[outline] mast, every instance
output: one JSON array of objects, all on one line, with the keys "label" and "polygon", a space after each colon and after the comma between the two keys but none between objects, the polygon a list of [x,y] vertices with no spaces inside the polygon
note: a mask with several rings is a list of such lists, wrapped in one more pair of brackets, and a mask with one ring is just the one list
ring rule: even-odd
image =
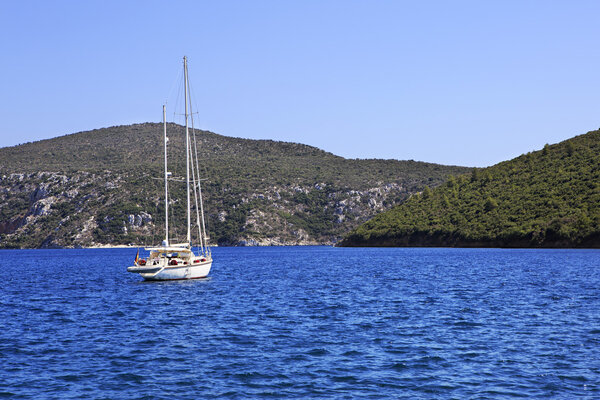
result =
[{"label": "mast", "polygon": [[165,246],[168,247],[169,243],[168,208],[169,204],[168,203],[168,182],[167,159],[167,143],[168,141],[166,125],[166,107],[167,106],[163,105],[163,117],[164,139],[164,169],[165,191]]},{"label": "mast", "polygon": [[185,111],[185,121],[186,143],[186,176],[187,198],[187,242],[189,247],[191,248],[191,216],[190,193],[190,143],[188,123],[188,81],[187,58],[186,56],[183,57],[184,63],[184,69]]}]

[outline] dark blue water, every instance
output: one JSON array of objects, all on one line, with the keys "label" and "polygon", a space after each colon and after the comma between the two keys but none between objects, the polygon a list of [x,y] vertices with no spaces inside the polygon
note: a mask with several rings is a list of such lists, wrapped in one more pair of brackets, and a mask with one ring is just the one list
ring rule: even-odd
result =
[{"label": "dark blue water", "polygon": [[290,248],[214,248],[215,261],[209,280],[147,283],[125,270],[135,256],[135,249],[1,251],[0,316],[0,397],[13,398],[173,399],[225,398],[408,399],[600,398],[600,250],[401,249],[340,249],[320,247]]}]

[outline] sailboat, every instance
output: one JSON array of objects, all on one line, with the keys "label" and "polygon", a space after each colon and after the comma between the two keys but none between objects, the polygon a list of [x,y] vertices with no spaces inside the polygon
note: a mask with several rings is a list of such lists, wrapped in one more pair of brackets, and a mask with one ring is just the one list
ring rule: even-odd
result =
[{"label": "sailboat", "polygon": [[[193,147],[190,134],[189,123],[191,113],[189,103],[189,86],[187,62],[187,57],[183,57],[184,71],[185,119],[186,163],[187,213],[187,241],[182,243],[171,243],[169,235],[169,182],[171,174],[168,170],[167,163],[167,141],[166,106],[163,105],[164,158],[165,232],[165,236],[160,246],[145,248],[149,253],[148,258],[139,258],[139,250],[134,261],[134,265],[128,267],[127,271],[140,274],[145,280],[175,280],[204,278],[208,276],[212,265],[212,256],[206,233],[202,195],[199,175],[198,154],[192,121]],[[199,246],[194,250],[192,243],[192,212],[191,195],[192,191],[194,195],[196,216],[196,225],[198,229]]]}]

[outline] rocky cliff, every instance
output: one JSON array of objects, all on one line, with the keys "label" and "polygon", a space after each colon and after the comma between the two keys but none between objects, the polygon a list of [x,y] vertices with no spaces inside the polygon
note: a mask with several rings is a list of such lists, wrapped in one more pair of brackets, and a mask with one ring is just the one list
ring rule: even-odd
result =
[{"label": "rocky cliff", "polygon": [[[292,143],[231,138],[208,132],[199,132],[203,175],[207,177],[203,188],[211,243],[222,245],[279,245],[332,244],[354,227],[428,186],[437,186],[450,175],[464,172],[465,168],[407,161],[383,160],[348,160],[309,146]],[[82,247],[106,245],[155,245],[162,239],[164,226],[163,183],[161,179],[161,124],[139,124],[78,133],[49,140],[0,149],[0,247]],[[171,183],[172,237],[184,236],[183,184]],[[171,143],[183,142],[181,126],[172,125]],[[174,174],[183,175],[180,161],[173,166]],[[176,161],[182,155],[172,148],[170,157]]]}]

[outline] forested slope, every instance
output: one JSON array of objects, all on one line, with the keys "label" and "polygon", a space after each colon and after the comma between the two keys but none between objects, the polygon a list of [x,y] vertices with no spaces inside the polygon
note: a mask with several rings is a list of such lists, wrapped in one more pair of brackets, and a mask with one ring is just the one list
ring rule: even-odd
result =
[{"label": "forested slope", "polygon": [[600,247],[600,131],[592,131],[557,144],[547,145],[542,149],[487,168],[473,170],[470,174],[454,177],[438,188],[425,190],[390,210],[379,215],[352,231],[340,244],[347,246],[472,246],[527,247]]}]

